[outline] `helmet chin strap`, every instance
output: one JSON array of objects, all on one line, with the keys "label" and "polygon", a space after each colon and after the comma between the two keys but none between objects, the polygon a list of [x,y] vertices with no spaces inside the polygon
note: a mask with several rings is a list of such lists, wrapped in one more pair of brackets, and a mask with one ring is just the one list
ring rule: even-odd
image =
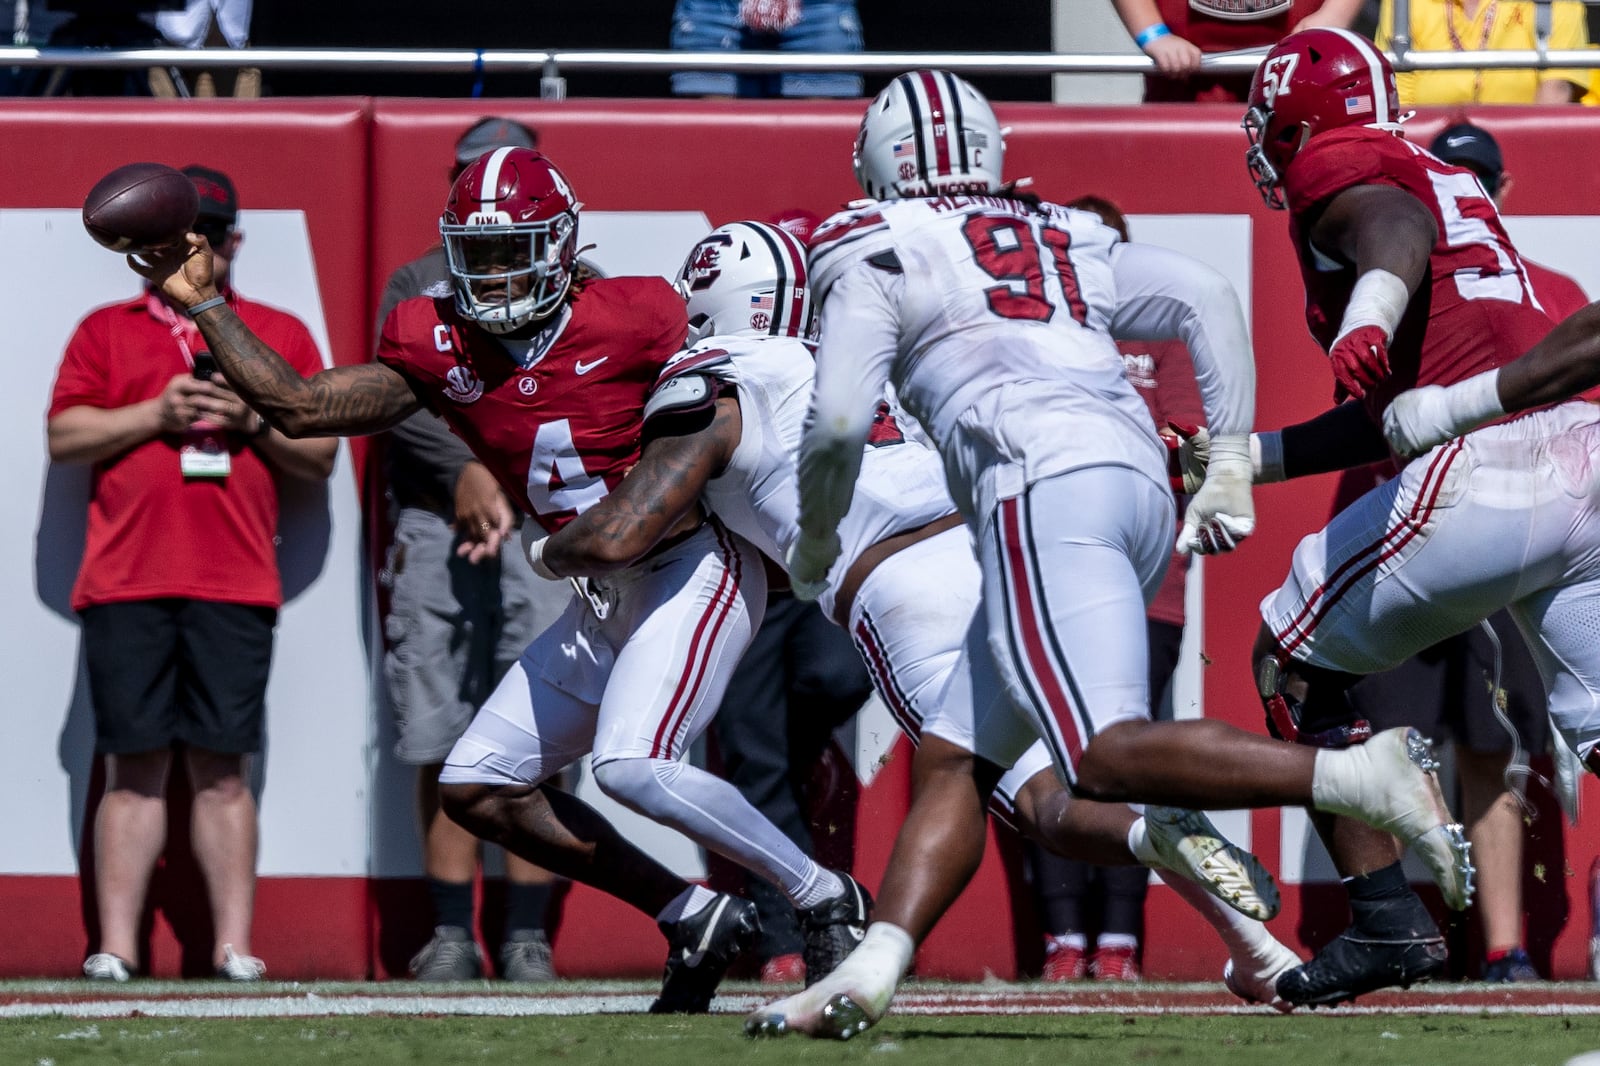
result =
[{"label": "helmet chin strap", "polygon": [[1311,138],[1312,133],[1310,125],[1306,122],[1302,122],[1299,140],[1295,147],[1295,151],[1289,158],[1291,160],[1302,151]]}]

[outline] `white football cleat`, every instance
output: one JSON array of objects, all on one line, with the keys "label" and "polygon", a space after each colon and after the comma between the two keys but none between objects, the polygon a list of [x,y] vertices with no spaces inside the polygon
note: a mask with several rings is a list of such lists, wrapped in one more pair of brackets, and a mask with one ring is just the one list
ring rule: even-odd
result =
[{"label": "white football cleat", "polygon": [[1432,755],[1431,742],[1414,728],[1404,727],[1382,731],[1366,742],[1341,750],[1319,750],[1313,780],[1313,802],[1318,809],[1355,818],[1393,834],[1422,859],[1450,909],[1464,910],[1474,895],[1474,871],[1463,826],[1452,821],[1435,773],[1439,765]]},{"label": "white football cleat", "polygon": [[748,1036],[782,1036],[795,1031],[814,1037],[847,1040],[876,1024],[885,1014],[902,977],[910,963],[914,947],[909,936],[903,930],[877,922],[870,927],[862,943],[833,972],[801,992],[758,1009],[746,1017],[745,1031]]},{"label": "white football cleat", "polygon": [[847,1040],[876,1024],[887,1010],[895,988],[868,990],[841,968],[806,990],[758,1009],[747,1016],[744,1027],[747,1037],[779,1037],[795,1031],[816,1038]]},{"label": "white football cleat", "polygon": [[1164,868],[1199,884],[1208,892],[1240,913],[1258,921],[1267,921],[1279,914],[1280,894],[1272,875],[1253,855],[1229,841],[1202,811],[1152,805],[1145,809],[1146,837],[1158,855]]},{"label": "white football cleat", "polygon": [[1276,989],[1277,980],[1281,975],[1302,964],[1302,960],[1290,949],[1275,939],[1270,939],[1270,946],[1265,951],[1247,959],[1229,959],[1225,964],[1223,975],[1224,984],[1232,993],[1247,1002],[1266,1004],[1283,1013],[1292,1012],[1296,1007],[1280,998]]}]

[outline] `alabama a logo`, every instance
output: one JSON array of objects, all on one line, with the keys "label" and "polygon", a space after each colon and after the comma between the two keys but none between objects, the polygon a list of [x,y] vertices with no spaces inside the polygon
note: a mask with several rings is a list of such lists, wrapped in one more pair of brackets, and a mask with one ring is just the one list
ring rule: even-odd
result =
[{"label": "alabama a logo", "polygon": [[484,384],[468,366],[456,365],[447,372],[444,396],[457,403],[464,404],[473,403],[481,397],[484,391]]}]

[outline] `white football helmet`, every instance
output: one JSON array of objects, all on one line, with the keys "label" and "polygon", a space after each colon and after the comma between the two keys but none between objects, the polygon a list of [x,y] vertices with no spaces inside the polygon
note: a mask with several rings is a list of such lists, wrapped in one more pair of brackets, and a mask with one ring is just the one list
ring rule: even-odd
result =
[{"label": "white football helmet", "polygon": [[743,220],[722,226],[695,243],[679,272],[678,286],[687,303],[690,344],[712,335],[783,336],[811,339],[815,337],[815,318],[804,247],[794,235],[773,225]]},{"label": "white football helmet", "polygon": [[992,193],[1002,190],[1003,133],[986,98],[965,80],[947,71],[921,70],[900,75],[874,99],[862,120],[853,155],[856,179],[867,196],[878,200],[949,193]]}]

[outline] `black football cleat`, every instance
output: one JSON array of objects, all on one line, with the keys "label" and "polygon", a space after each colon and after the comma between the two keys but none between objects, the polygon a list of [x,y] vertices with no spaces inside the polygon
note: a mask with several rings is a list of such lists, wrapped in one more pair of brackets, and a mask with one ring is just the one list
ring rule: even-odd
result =
[{"label": "black football cleat", "polygon": [[649,1007],[650,1014],[698,1014],[707,1012],[712,998],[730,965],[755,942],[759,929],[756,907],[752,902],[721,894],[711,903],[693,915],[675,922],[657,923],[669,944],[661,995]]},{"label": "black football cleat", "polygon": [[861,943],[872,915],[873,899],[869,892],[848,873],[835,871],[846,887],[844,894],[800,913],[804,942],[803,955],[806,967],[805,987],[809,987],[830,973]]},{"label": "black football cleat", "polygon": [[1443,938],[1435,931],[1420,930],[1412,934],[1375,936],[1352,926],[1318,952],[1312,960],[1279,976],[1275,989],[1284,1003],[1300,1006],[1334,1005],[1383,988],[1404,987],[1439,975],[1445,967],[1447,951]]}]

